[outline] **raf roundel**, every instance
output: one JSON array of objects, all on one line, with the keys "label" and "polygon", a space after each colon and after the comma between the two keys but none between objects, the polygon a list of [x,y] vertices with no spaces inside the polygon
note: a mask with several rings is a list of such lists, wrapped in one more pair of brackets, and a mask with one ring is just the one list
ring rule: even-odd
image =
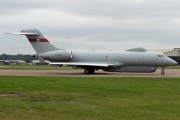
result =
[{"label": "raf roundel", "polygon": [[40,39],[35,40],[38,42],[40,42]]}]

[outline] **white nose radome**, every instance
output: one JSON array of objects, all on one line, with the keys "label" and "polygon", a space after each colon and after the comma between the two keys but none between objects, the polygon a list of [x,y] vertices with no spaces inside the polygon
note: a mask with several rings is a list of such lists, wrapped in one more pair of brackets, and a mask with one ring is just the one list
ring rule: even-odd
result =
[{"label": "white nose radome", "polygon": [[169,61],[170,65],[174,66],[178,64],[177,62],[172,59],[169,59]]}]

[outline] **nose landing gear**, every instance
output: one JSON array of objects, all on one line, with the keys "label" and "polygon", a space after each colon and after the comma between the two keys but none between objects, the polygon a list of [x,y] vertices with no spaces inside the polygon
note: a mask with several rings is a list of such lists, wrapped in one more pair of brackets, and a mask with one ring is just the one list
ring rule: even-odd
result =
[{"label": "nose landing gear", "polygon": [[161,75],[164,75],[165,73],[164,71],[164,67],[162,67],[161,71]]}]

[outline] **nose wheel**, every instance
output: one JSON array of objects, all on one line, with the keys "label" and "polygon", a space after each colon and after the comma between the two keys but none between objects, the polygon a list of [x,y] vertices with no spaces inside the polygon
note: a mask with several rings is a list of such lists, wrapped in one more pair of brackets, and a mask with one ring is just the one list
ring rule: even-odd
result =
[{"label": "nose wheel", "polygon": [[161,71],[161,75],[164,75],[165,73],[164,71],[164,67],[162,67]]}]

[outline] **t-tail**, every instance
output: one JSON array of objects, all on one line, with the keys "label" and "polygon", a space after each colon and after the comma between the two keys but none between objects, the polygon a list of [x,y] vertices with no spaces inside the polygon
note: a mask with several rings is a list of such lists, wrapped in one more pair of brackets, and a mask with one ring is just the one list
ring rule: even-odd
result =
[{"label": "t-tail", "polygon": [[39,54],[52,51],[59,50],[60,50],[60,49],[53,45],[40,31],[36,29],[29,29],[25,30],[21,30],[21,33],[5,33],[8,34],[22,35],[26,35],[27,38],[35,50],[37,54]]}]

